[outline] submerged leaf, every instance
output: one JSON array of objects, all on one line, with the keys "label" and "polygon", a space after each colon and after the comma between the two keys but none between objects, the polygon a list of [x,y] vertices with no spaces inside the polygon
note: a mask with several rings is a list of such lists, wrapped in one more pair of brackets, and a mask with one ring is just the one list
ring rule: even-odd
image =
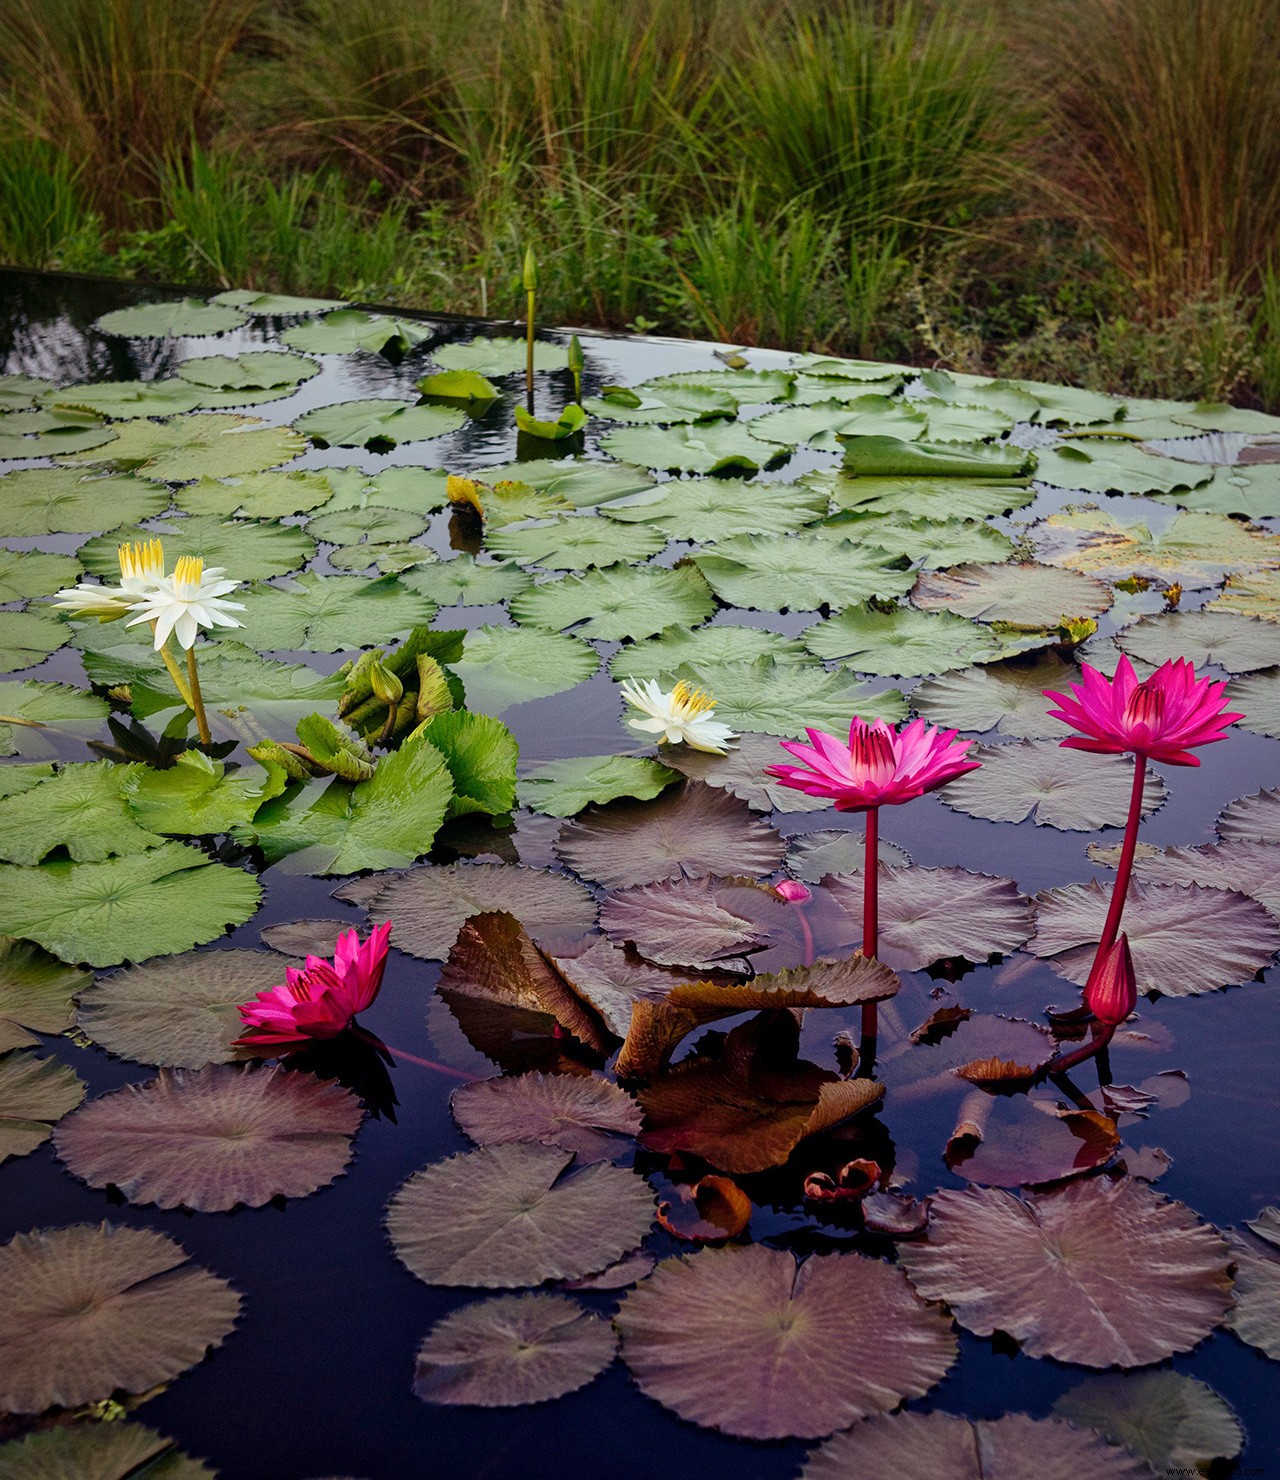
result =
[{"label": "submerged leaf", "polygon": [[1087,1378],[1060,1396],[1053,1406],[1053,1414],[1081,1428],[1091,1429],[1146,1459],[1158,1473],[1197,1471],[1217,1459],[1233,1459],[1244,1446],[1244,1431],[1229,1405],[1208,1384],[1177,1372],[1162,1370],[1122,1375],[1101,1375]]},{"label": "submerged leaf", "polygon": [[215,1472],[177,1449],[172,1440],[140,1424],[116,1421],[92,1421],[72,1424],[59,1423],[0,1448],[0,1472],[9,1480],[214,1480]]}]

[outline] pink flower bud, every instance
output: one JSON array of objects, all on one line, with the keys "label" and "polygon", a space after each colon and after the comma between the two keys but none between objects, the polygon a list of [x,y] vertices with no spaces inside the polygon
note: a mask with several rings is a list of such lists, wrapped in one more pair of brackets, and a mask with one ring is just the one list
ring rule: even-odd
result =
[{"label": "pink flower bud", "polygon": [[811,897],[811,891],[802,883],[791,880],[785,880],[774,886],[774,892],[780,897],[788,902],[799,904],[808,901]]},{"label": "pink flower bud", "polygon": [[1133,965],[1127,935],[1121,934],[1105,956],[1095,962],[1085,988],[1085,1003],[1099,1022],[1113,1027],[1125,1021],[1136,1007],[1137,991]]}]

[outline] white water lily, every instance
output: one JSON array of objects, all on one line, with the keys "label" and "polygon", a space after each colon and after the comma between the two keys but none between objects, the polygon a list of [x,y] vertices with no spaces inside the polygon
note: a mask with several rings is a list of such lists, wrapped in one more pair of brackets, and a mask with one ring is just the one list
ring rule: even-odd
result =
[{"label": "white water lily", "polygon": [[136,608],[140,601],[165,575],[163,549],[159,538],[142,543],[120,545],[118,555],[122,579],[119,587],[103,584],[81,583],[58,592],[52,599],[53,606],[74,616],[95,617],[102,622],[117,620]]},{"label": "white water lily", "polygon": [[135,603],[136,615],[128,625],[133,626],[145,621],[154,623],[154,648],[161,650],[172,633],[182,648],[189,651],[193,648],[200,630],[216,627],[239,627],[244,624],[229,615],[230,611],[244,609],[242,604],[222,599],[239,585],[235,581],[223,579],[224,568],[212,567],[206,570],[201,557],[183,556],[178,561],[172,576],[161,575],[142,592]]},{"label": "white water lily", "polygon": [[728,726],[714,720],[715,700],[709,694],[681,680],[670,693],[664,692],[654,680],[641,681],[626,681],[620,686],[624,699],[648,718],[627,717],[626,724],[636,731],[663,736],[667,744],[684,743],[697,750],[723,755],[737,736]]}]

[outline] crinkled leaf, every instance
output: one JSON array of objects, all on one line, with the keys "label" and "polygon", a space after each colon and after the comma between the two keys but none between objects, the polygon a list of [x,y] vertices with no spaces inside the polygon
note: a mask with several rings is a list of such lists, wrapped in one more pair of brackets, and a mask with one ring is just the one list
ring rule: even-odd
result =
[{"label": "crinkled leaf", "polygon": [[805,648],[801,642],[765,628],[715,623],[692,629],[678,624],[665,629],[657,636],[621,647],[610,660],[610,672],[616,679],[657,679],[684,664],[716,666],[725,663],[751,663],[760,658],[772,658],[782,662],[805,661]]},{"label": "crinkled leaf", "polygon": [[882,436],[912,441],[924,434],[929,424],[928,416],[908,402],[873,393],[848,401],[826,401],[791,407],[754,418],[748,423],[752,435],[768,442],[791,446],[804,443],[819,451],[842,452],[845,436]]},{"label": "crinkled leaf", "polygon": [[1231,673],[1242,673],[1271,666],[1277,659],[1276,634],[1271,624],[1225,612],[1175,612],[1158,618],[1147,617],[1120,631],[1116,640],[1122,651],[1155,667],[1170,659],[1185,658],[1197,667],[1213,664]]},{"label": "crinkled leaf", "polygon": [[1033,564],[965,564],[948,571],[922,573],[911,592],[912,603],[927,611],[947,611],[977,620],[1026,628],[1056,628],[1064,617],[1096,616],[1108,609],[1114,596],[1102,582],[1079,572],[1053,569]]},{"label": "crinkled leaf", "polygon": [[780,537],[739,536],[722,542],[691,558],[717,595],[729,605],[773,611],[836,608],[862,602],[873,596],[885,599],[905,594],[914,582],[912,573],[891,565],[894,558],[875,545],[831,540],[808,532]]},{"label": "crinkled leaf", "polygon": [[888,435],[849,435],[844,438],[844,472],[861,477],[902,477],[1012,479],[1026,476],[1035,466],[1035,455],[1011,445],[988,445],[977,441],[932,443],[925,441],[906,441]]},{"label": "crinkled leaf", "polygon": [[1257,900],[1275,917],[1280,918],[1280,845],[1259,841],[1233,841],[1192,847],[1172,848],[1145,857],[1136,864],[1134,876],[1139,882],[1167,885],[1199,885],[1247,894]]},{"label": "crinkled leaf", "polygon": [[1219,837],[1224,841],[1252,840],[1267,843],[1280,843],[1280,789],[1261,791],[1253,795],[1230,803],[1218,818],[1216,826]]},{"label": "crinkled leaf", "polygon": [[737,730],[747,730],[801,739],[807,726],[836,731],[847,727],[855,714],[869,721],[882,717],[891,725],[906,717],[906,701],[896,689],[876,690],[847,674],[765,657],[751,662],[708,663],[683,663],[663,675],[664,679],[685,680],[713,694],[717,719]]},{"label": "crinkled leaf", "polygon": [[[1055,1039],[1045,1027],[1020,1019],[960,1009],[941,1009],[939,1022],[932,1018],[886,1052],[876,1068],[896,1101],[907,1101],[950,1090],[962,1090],[967,1083],[1027,1080],[1050,1061],[1058,1049]],[[998,1072],[994,1065],[1009,1066]]]},{"label": "crinkled leaf", "polygon": [[544,1075],[536,1072],[509,1077],[474,1081],[455,1090],[450,1101],[451,1114],[463,1132],[478,1144],[539,1143],[575,1153],[584,1161],[610,1159],[628,1150],[641,1127],[640,1111],[633,1098],[615,1085],[595,1076],[566,1074]]},{"label": "crinkled leaf", "polygon": [[621,891],[608,897],[602,906],[600,924],[615,942],[632,944],[649,961],[697,970],[730,969],[745,972],[747,957],[769,946],[772,935],[787,923],[789,906],[770,888],[747,881],[699,878],[662,881]]},{"label": "crinkled leaf", "polygon": [[1274,1360],[1280,1361],[1280,1253],[1262,1241],[1232,1233],[1229,1240],[1232,1256],[1236,1264],[1235,1290],[1236,1303],[1224,1322],[1243,1341],[1257,1348]]},{"label": "crinkled leaf", "polygon": [[172,1440],[140,1424],[117,1421],[90,1421],[72,1424],[59,1423],[0,1448],[0,1471],[10,1480],[213,1480],[215,1472],[176,1448]]},{"label": "crinkled leaf", "polygon": [[[971,1092],[962,1104],[960,1121],[946,1149],[946,1163],[953,1172],[977,1185],[1011,1187],[1055,1182],[1087,1173],[1109,1162],[1118,1151],[1120,1139],[1113,1120],[1096,1111],[1059,1111],[1055,1105],[1023,1095],[989,1094],[980,1089]],[[979,1115],[971,1122],[966,1115],[979,1107]]]},{"label": "crinkled leaf", "polygon": [[522,804],[552,817],[572,817],[592,803],[603,804],[625,798],[652,800],[679,778],[679,773],[656,761],[637,757],[608,755],[566,758],[541,765],[526,774],[518,784],[517,793]]},{"label": "crinkled leaf", "polygon": [[609,566],[621,561],[642,561],[662,550],[667,542],[666,534],[637,525],[622,525],[594,514],[573,514],[554,522],[505,525],[487,535],[486,544],[493,554],[524,564],[537,564],[546,569],[569,571]]},{"label": "crinkled leaf", "polygon": [[498,720],[482,714],[459,710],[436,714],[420,731],[443,757],[453,781],[453,796],[450,801],[448,815],[452,817],[475,812],[497,817],[511,812],[515,805],[518,746],[510,731]]},{"label": "crinkled leaf", "polygon": [[280,341],[294,350],[323,354],[348,354],[362,349],[371,352],[406,351],[430,336],[433,331],[428,324],[409,319],[396,318],[349,309],[340,308],[317,319],[308,320],[284,332]]},{"label": "crinkled leaf", "polygon": [[634,959],[602,937],[595,937],[587,949],[573,956],[557,956],[554,963],[575,992],[597,1010],[611,1032],[620,1039],[625,1038],[629,1030],[633,1008],[638,1001],[656,1002],[664,998],[675,980],[671,973]]},{"label": "crinkled leaf", "polygon": [[[758,811],[802,812],[820,810],[830,805],[826,798],[808,796],[793,788],[786,787],[766,773],[766,767],[778,763],[783,754],[775,737],[747,732],[739,734],[733,748],[724,756],[696,750],[685,745],[663,746],[661,754],[664,761],[689,778],[730,792]],[[709,632],[724,629],[704,628]]]},{"label": "crinkled leaf", "polygon": [[836,616],[814,624],[803,634],[806,647],[819,658],[840,660],[854,671],[883,676],[915,676],[940,673],[989,661],[1001,655],[1002,646],[989,629],[947,612],[927,613],[900,606],[886,612],[867,605],[847,608]]},{"label": "crinkled leaf", "polygon": [[415,569],[402,580],[402,584],[442,606],[456,605],[487,605],[505,601],[525,590],[531,583],[531,577],[516,566],[503,562],[483,562],[464,553],[447,560],[437,562],[424,569]]}]

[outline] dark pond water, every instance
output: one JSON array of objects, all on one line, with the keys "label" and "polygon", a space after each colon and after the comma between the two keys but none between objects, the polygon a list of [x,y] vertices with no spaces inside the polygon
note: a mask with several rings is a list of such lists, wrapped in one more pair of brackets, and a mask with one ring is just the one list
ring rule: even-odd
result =
[{"label": "dark pond water", "polygon": [[[394,1071],[397,1117],[366,1120],[348,1173],[319,1194],[258,1210],[206,1216],[135,1207],[81,1184],[57,1163],[49,1145],[0,1169],[0,1241],[31,1228],[110,1220],[162,1230],[245,1295],[241,1325],[221,1348],[142,1408],[138,1416],[234,1480],[295,1480],[332,1474],[398,1480],[408,1477],[685,1477],[778,1480],[796,1473],[807,1445],[744,1443],[686,1424],[638,1392],[620,1361],[582,1391],[550,1404],[498,1412],[426,1406],[410,1393],[414,1352],[432,1322],[473,1298],[472,1292],[431,1288],[410,1276],[388,1248],[381,1221],[388,1197],[413,1170],[469,1146],[447,1114],[454,1079],[404,1061]],[[1134,1085],[1168,1069],[1188,1073],[1190,1096],[1125,1129],[1128,1144],[1163,1147],[1173,1162],[1158,1188],[1223,1227],[1280,1201],[1280,972],[1273,966],[1260,982],[1195,998],[1139,1004],[1148,1040],[1112,1051],[1115,1082]],[[121,285],[0,272],[0,370],[72,381],[162,377],[190,353],[234,353],[275,339],[269,320],[213,341],[122,341],[88,327],[104,310],[165,294]],[[884,812],[881,834],[923,865],[956,864],[1013,878],[1025,893],[1104,875],[1084,857],[1089,842],[1118,843],[1118,831],[1090,834],[970,819],[929,798]],[[1083,1373],[962,1332],[958,1364],[916,1407],[990,1418],[1017,1410],[1041,1417]],[[1171,774],[1169,800],[1144,827],[1143,838],[1160,845],[1211,842],[1214,820],[1226,802],[1280,781],[1280,742],[1236,732],[1198,770]],[[1240,1473],[1280,1475],[1280,1430],[1275,1365],[1222,1329],[1170,1365],[1217,1388],[1238,1412],[1249,1438]],[[944,1003],[1038,1018],[1047,1004],[1070,1002],[1072,989],[1046,965],[1023,954],[948,982],[917,973],[886,1012],[910,1027]],[[570,694],[517,706],[504,713],[526,760],[630,749],[614,686],[603,672]],[[323,357],[323,372],[288,399],[247,410],[273,423],[288,423],[313,405],[412,390],[428,355],[420,348],[396,364],[374,354]],[[510,396],[443,443],[410,443],[381,458],[334,449],[310,451],[298,465],[432,463],[446,444],[450,471],[484,468],[515,455]],[[439,968],[393,951],[382,996],[363,1021],[390,1045],[429,1059],[449,1056],[451,1044],[431,1040],[426,1007]],[[720,368],[710,345],[584,335],[587,392],[676,370]],[[941,1160],[956,1101],[892,1105],[880,1117],[897,1144],[900,1170],[919,1158],[910,1192],[965,1185]],[[364,912],[330,897],[334,882],[266,872],[262,910],[220,945],[257,947],[262,926],[310,915],[364,922]],[[751,1236],[800,1248],[854,1248],[885,1255],[888,1241],[814,1227],[798,1208],[756,1208]],[[64,1038],[47,1042],[98,1093],[154,1072]],[[808,1056],[828,1064],[832,1031],[855,1024],[853,1012],[805,1025]],[[65,647],[31,675],[84,684],[77,652]],[[857,823],[821,811],[774,818],[784,833]],[[507,621],[499,607],[441,611],[439,628]],[[718,618],[799,631],[811,618],[722,611]],[[75,549],[80,536],[6,542],[10,548]],[[449,515],[435,516],[428,538],[443,551],[451,539]],[[545,862],[549,827],[533,829],[530,862]],[[1066,501],[1048,492],[1017,518],[1030,519]],[[470,338],[474,326],[438,321],[439,338]],[[592,1293],[581,1298],[607,1314],[615,1297]],[[661,1255],[678,1246],[658,1231],[649,1243]],[[784,364],[785,357],[752,352],[752,365]],[[834,457],[810,452],[807,466],[829,466]],[[1083,1089],[1097,1088],[1093,1069],[1078,1076]],[[84,747],[68,746],[65,758],[88,759]],[[795,477],[798,461],[767,477]],[[512,857],[505,837],[489,853]],[[340,661],[306,653],[318,668]]]}]

